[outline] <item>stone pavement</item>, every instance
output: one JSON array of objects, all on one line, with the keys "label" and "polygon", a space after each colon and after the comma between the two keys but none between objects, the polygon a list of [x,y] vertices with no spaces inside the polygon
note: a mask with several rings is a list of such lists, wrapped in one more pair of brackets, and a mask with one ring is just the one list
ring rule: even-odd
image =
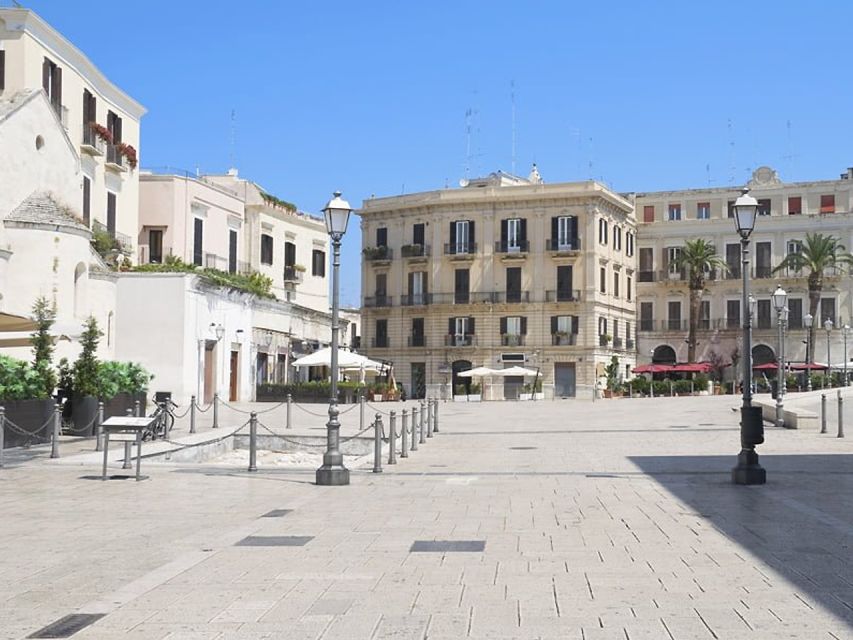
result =
[{"label": "stone pavement", "polygon": [[[37,458],[0,471],[0,638],[22,638],[70,613],[105,614],[73,639],[357,639],[544,638],[654,640],[769,638],[853,638],[853,440],[771,428],[760,451],[770,482],[764,487],[734,487],[728,480],[739,442],[732,397],[441,405],[441,433],[382,475],[354,469],[350,487],[315,487],[312,471],[230,469],[200,465],[147,465],[150,481],[90,481],[99,469],[64,465]],[[250,536],[267,546],[238,544]]]}]

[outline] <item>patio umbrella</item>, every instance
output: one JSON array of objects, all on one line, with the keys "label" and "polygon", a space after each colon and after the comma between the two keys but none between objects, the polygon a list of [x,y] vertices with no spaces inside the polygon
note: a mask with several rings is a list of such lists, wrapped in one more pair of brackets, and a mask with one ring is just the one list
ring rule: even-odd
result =
[{"label": "patio umbrella", "polygon": [[[382,365],[373,361],[362,355],[342,349],[338,349],[338,366],[342,369],[350,369],[371,368],[381,369]],[[292,366],[299,367],[322,366],[331,366],[331,347],[326,347],[293,361]]]},{"label": "patio umbrella", "polygon": [[827,365],[820,363],[811,362],[813,363],[794,363],[789,365],[789,369],[794,371],[813,370],[827,370]]},{"label": "patio umbrella", "polygon": [[479,367],[464,371],[458,373],[457,376],[462,377],[483,377],[495,375],[499,371],[485,367]]},{"label": "patio umbrella", "polygon": [[511,367],[495,371],[495,374],[503,377],[510,376],[515,376],[532,377],[538,375],[538,371],[525,368],[518,366]]},{"label": "patio umbrella", "polygon": [[671,371],[674,365],[658,363],[650,363],[652,364],[640,365],[632,369],[632,372],[640,374],[647,373],[653,374],[656,373],[663,373]]},{"label": "patio umbrella", "polygon": [[778,364],[775,362],[769,362],[759,365],[753,366],[753,371],[776,371],[778,368]]}]

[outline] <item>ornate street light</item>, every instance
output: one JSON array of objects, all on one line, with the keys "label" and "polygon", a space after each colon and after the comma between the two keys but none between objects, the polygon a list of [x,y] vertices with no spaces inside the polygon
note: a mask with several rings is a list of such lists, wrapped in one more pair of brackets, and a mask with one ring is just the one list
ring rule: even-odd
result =
[{"label": "ornate street light", "polygon": [[740,428],[741,438],[741,451],[732,472],[732,481],[737,484],[753,485],[766,483],[766,471],[759,464],[755,446],[764,442],[761,407],[752,407],[752,391],[751,387],[752,371],[751,335],[752,315],[749,294],[749,238],[755,227],[758,204],[757,200],[749,195],[749,189],[745,188],[734,204],[734,216],[736,229],[741,238],[742,285],[743,331],[743,397]]},{"label": "ornate street light", "polygon": [[785,388],[784,371],[783,352],[784,348],[783,317],[787,307],[787,292],[779,284],[771,297],[772,302],[777,314],[778,343],[777,352],[777,377],[776,400],[776,426],[780,428],[784,428],[783,399]]},{"label": "ornate street light", "polygon": [[832,331],[834,324],[831,319],[827,318],[824,323],[824,328],[826,332],[827,356],[827,372],[829,383],[829,387],[832,387],[831,355],[830,344],[831,331]]},{"label": "ornate street light", "polygon": [[349,470],[343,466],[343,457],[340,451],[340,428],[337,392],[338,375],[339,295],[339,276],[341,240],[346,231],[349,218],[352,210],[348,202],[341,198],[341,192],[334,192],[334,197],[323,207],[327,233],[331,237],[333,248],[332,295],[331,360],[331,393],[328,412],[329,418],[327,425],[327,449],[324,454],[322,466],[316,470],[316,484],[321,485],[340,486],[349,484]]},{"label": "ornate street light", "polygon": [[803,321],[807,331],[806,338],[806,367],[807,391],[812,391],[811,370],[809,366],[813,359],[811,340],[811,333],[814,317],[809,313],[804,316]]}]

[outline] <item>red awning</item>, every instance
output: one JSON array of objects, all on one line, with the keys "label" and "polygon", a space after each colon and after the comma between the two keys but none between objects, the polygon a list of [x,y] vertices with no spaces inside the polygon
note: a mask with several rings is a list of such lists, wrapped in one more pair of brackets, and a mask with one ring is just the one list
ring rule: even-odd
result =
[{"label": "red awning", "polygon": [[769,362],[759,365],[752,366],[754,371],[776,371],[778,368],[778,364],[775,362]]},{"label": "red awning", "polygon": [[633,373],[663,373],[672,371],[674,365],[658,363],[652,363],[650,364],[640,365],[632,369]]},{"label": "red awning", "polygon": [[810,370],[825,370],[829,367],[826,365],[818,363],[791,363],[788,368],[795,371]]},{"label": "red awning", "polygon": [[713,371],[713,365],[708,362],[699,362],[695,363],[684,363],[676,364],[671,367],[670,371],[677,373],[708,373]]}]

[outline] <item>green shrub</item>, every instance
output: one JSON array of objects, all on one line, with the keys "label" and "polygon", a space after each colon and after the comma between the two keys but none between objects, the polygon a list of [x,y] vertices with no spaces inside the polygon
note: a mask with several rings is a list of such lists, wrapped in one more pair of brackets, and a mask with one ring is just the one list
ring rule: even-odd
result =
[{"label": "green shrub", "polygon": [[708,389],[709,375],[700,373],[694,376],[694,385],[696,391],[704,391]]},{"label": "green shrub", "polygon": [[623,387],[624,393],[631,394],[648,394],[650,385],[648,378],[641,376],[636,376],[631,380],[623,383]]},{"label": "green shrub", "polygon": [[97,347],[102,334],[94,317],[90,316],[85,323],[85,329],[81,336],[81,352],[73,368],[73,387],[76,394],[80,397],[98,395],[98,380],[99,362],[96,356]]},{"label": "green shrub", "polygon": [[147,391],[149,382],[154,377],[139,365],[131,362],[124,362],[109,361],[98,363],[98,396],[105,399],[113,398],[120,393],[126,393],[135,394]]},{"label": "green shrub", "polygon": [[186,263],[178,257],[168,256],[162,264],[143,264],[134,267],[130,270],[137,272],[182,273],[188,273],[197,275],[204,280],[215,285],[239,290],[265,298],[276,299],[271,291],[272,285],[272,279],[258,272],[252,272],[248,274],[232,273],[211,268],[199,268],[194,265]]},{"label": "green shrub", "polygon": [[48,397],[53,394],[58,380],[52,364],[53,350],[54,352],[53,338],[50,334],[50,328],[54,325],[56,314],[55,308],[48,301],[46,297],[42,296],[37,299],[33,306],[33,317],[37,325],[36,331],[32,334],[31,339],[33,347],[33,359],[32,368],[37,374],[42,387],[38,397]]},{"label": "green shrub", "polygon": [[6,356],[0,355],[0,400],[5,401],[49,398],[50,394],[46,392],[42,377],[29,363]]},{"label": "green shrub", "polygon": [[673,384],[673,389],[676,394],[687,394],[691,393],[691,390],[695,389],[695,381],[687,380],[676,380]]},{"label": "green shrub", "polygon": [[[262,384],[257,386],[257,394],[261,397],[286,397],[289,393],[295,398],[328,400],[331,396],[331,386],[329,381],[313,381],[288,384]],[[356,382],[338,382],[339,399],[348,391],[353,391],[365,387]]]},{"label": "green shrub", "polygon": [[655,396],[664,396],[670,394],[670,380],[659,381],[655,380],[652,384],[653,391]]}]

